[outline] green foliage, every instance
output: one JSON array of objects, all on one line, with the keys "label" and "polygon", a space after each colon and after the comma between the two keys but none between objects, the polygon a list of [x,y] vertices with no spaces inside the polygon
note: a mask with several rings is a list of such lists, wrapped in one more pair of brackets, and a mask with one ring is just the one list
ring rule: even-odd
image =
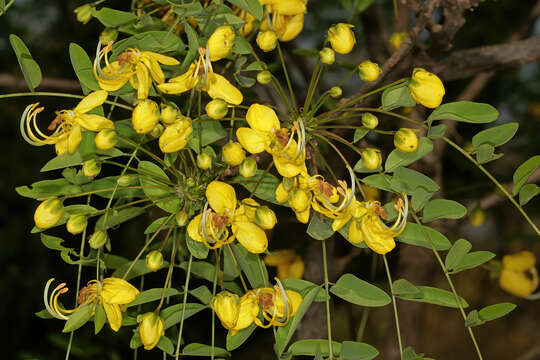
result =
[{"label": "green foliage", "polygon": [[30,90],[33,92],[36,87],[38,87],[42,79],[42,75],[40,67],[37,63],[32,57],[28,49],[24,43],[17,35],[11,34],[9,38],[12,47],[16,55],[18,61],[26,83]]},{"label": "green foliage", "polygon": [[391,299],[384,291],[373,285],[367,282],[362,280],[351,274],[343,274],[338,280],[330,289],[331,293],[351,303],[356,305],[370,307],[377,307],[384,306],[390,303]]}]

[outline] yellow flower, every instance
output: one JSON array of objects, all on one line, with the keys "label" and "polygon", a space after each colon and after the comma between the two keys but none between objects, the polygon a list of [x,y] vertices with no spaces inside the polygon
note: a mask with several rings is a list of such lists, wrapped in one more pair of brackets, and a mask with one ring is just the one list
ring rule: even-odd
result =
[{"label": "yellow flower", "polygon": [[260,49],[264,51],[264,52],[268,52],[273,50],[276,48],[278,39],[276,32],[271,30],[267,30],[265,31],[259,32],[256,38],[256,42]]},{"label": "yellow flower", "polygon": [[258,206],[254,214],[254,219],[255,223],[263,229],[268,230],[273,229],[277,221],[276,214],[267,206]]},{"label": "yellow flower", "polygon": [[224,58],[228,55],[234,44],[235,35],[234,30],[231,25],[224,25],[217,28],[208,39],[208,45],[210,61],[214,62]]},{"label": "yellow flower", "polygon": [[80,290],[78,300],[79,306],[74,309],[65,309],[58,304],[58,296],[67,292],[66,284],[62,283],[58,285],[47,299],[48,288],[54,279],[50,279],[45,288],[45,305],[48,312],[55,318],[66,320],[70,318],[67,315],[74,313],[80,306],[85,305],[99,304],[103,306],[110,326],[113,331],[118,331],[122,324],[122,313],[125,309],[124,305],[131,303],[140,292],[126,280],[119,278],[111,277],[104,279],[101,283],[95,280],[90,281],[87,285]]},{"label": "yellow flower", "polygon": [[268,266],[276,266],[278,278],[282,279],[295,278],[300,279],[303,277],[305,265],[301,257],[292,250],[288,249],[283,249],[281,250],[274,250],[273,253],[275,254],[265,256],[264,261]]},{"label": "yellow flower", "polygon": [[[129,48],[118,56],[117,60],[109,63],[108,54],[112,47],[112,42],[100,50],[94,62],[93,69],[94,74],[101,88],[108,91],[117,91],[129,81],[132,87],[137,90],[137,97],[141,100],[147,98],[152,84],[152,79],[158,85],[164,83],[165,77],[160,65],[178,65],[179,61],[171,57],[148,51],[141,51],[135,48]],[[101,61],[103,57],[107,66],[101,69]]]},{"label": "yellow flower", "polygon": [[159,121],[160,115],[158,105],[157,103],[153,101],[148,99],[144,99],[138,103],[132,113],[132,124],[135,131],[140,134],[145,134],[151,132],[156,125]]},{"label": "yellow flower", "polygon": [[240,165],[246,159],[245,152],[240,144],[236,142],[229,141],[224,147],[223,145],[222,153],[223,161],[227,164],[231,166],[236,166]]},{"label": "yellow flower", "polygon": [[[187,229],[188,233],[191,238],[197,241],[202,242],[210,249],[214,249],[224,245],[230,243],[236,239],[240,244],[250,252],[255,253],[261,253],[265,251],[268,245],[268,241],[266,234],[262,228],[255,224],[253,218],[246,213],[245,206],[241,205],[237,207],[237,200],[235,191],[233,187],[226,183],[218,181],[212,181],[208,186],[206,190],[206,197],[209,205],[213,212],[205,207],[202,214],[198,215],[189,222]],[[232,234],[229,238],[229,225],[231,229]]]},{"label": "yellow flower", "polygon": [[205,109],[208,116],[213,119],[216,120],[223,119],[221,118],[225,117],[228,111],[228,106],[226,102],[224,100],[220,99],[216,99],[211,101],[206,105]]},{"label": "yellow flower", "polygon": [[67,231],[74,235],[81,233],[82,233],[87,226],[88,220],[87,222],[87,218],[85,215],[75,214],[76,215],[71,215],[68,219],[66,226]]},{"label": "yellow flower", "polygon": [[246,178],[252,178],[250,177],[256,176],[255,175],[257,171],[257,164],[256,160],[252,157],[247,157],[242,163],[239,167],[239,171],[240,175]]},{"label": "yellow flower", "polygon": [[205,170],[207,170],[211,168],[212,164],[212,159],[210,155],[206,153],[203,152],[197,156],[197,165],[200,169]]},{"label": "yellow flower", "polygon": [[161,116],[161,120],[164,124],[169,125],[174,123],[177,119],[181,113],[177,107],[175,106],[170,105],[166,103],[162,103],[160,104]]},{"label": "yellow flower", "polygon": [[341,54],[347,54],[351,51],[354,46],[356,42],[355,35],[351,29],[355,26],[349,24],[339,23],[332,26],[328,31],[328,39],[333,49],[337,52]]},{"label": "yellow flower", "polygon": [[407,197],[403,196],[404,202],[399,198],[395,206],[398,211],[398,216],[394,224],[390,227],[386,226],[380,219],[386,217],[384,210],[378,201],[369,201],[361,204],[363,205],[360,212],[360,216],[354,216],[349,228],[348,239],[351,243],[356,244],[365,241],[367,246],[375,252],[379,254],[385,254],[391,251],[395,246],[394,238],[400,234],[405,229],[408,207]]},{"label": "yellow flower", "polygon": [[249,127],[241,127],[236,132],[238,140],[243,147],[251,154],[255,154],[265,151],[272,155],[277,170],[282,176],[289,177],[293,177],[306,170],[305,161],[305,150],[304,141],[299,123],[295,123],[293,130],[297,133],[297,137],[300,141],[296,142],[286,129],[282,129],[278,118],[274,110],[267,106],[258,104],[253,104],[249,107],[246,117]]},{"label": "yellow flower", "polygon": [[398,150],[405,153],[414,152],[418,147],[418,138],[414,130],[409,128],[401,128],[394,134],[394,145],[396,148]]},{"label": "yellow flower", "polygon": [[64,212],[64,207],[62,203],[59,199],[54,198],[43,201],[36,209],[34,214],[34,218],[35,224],[38,228],[42,229],[46,229],[52,227],[58,223],[62,219]]},{"label": "yellow flower", "polygon": [[184,148],[187,144],[191,138],[193,131],[192,123],[190,118],[183,116],[181,116],[176,122],[171,125],[167,126],[159,138],[159,147],[163,153],[170,153],[178,151]]},{"label": "yellow flower", "polygon": [[220,320],[224,328],[230,331],[232,337],[237,333],[237,332],[250,326],[259,313],[259,308],[252,294],[248,293],[240,298],[238,296],[227,291],[222,291],[212,299],[211,306],[214,311]]},{"label": "yellow flower", "polygon": [[191,90],[197,86],[199,90],[206,91],[212,99],[221,99],[231,104],[238,105],[242,103],[243,99],[242,93],[225,78],[221,75],[214,73],[212,67],[209,57],[205,56],[206,50],[200,47],[199,51],[200,57],[196,63],[191,64],[187,72],[179,76],[169,79],[170,80],[157,86],[159,90],[167,94],[179,94]]},{"label": "yellow flower", "polygon": [[379,150],[374,148],[366,148],[362,153],[361,162],[363,167],[370,170],[375,170],[381,166],[382,160]]},{"label": "yellow flower", "polygon": [[116,135],[117,135],[115,131],[111,129],[104,129],[99,131],[96,135],[94,139],[94,142],[97,148],[101,150],[109,150],[115,147],[117,143],[117,139]]},{"label": "yellow flower", "polygon": [[146,257],[146,266],[149,270],[154,272],[162,268],[163,262],[163,254],[160,252],[162,251],[154,250],[150,252],[149,252]]},{"label": "yellow flower", "polygon": [[430,108],[436,108],[441,104],[445,91],[442,81],[434,74],[429,72],[422,68],[415,68],[408,86],[411,95],[416,102]]},{"label": "yellow flower", "polygon": [[358,66],[360,77],[363,81],[370,82],[377,80],[382,71],[378,64],[374,63],[369,60],[364,60],[366,61],[361,62]]},{"label": "yellow flower", "polygon": [[322,63],[329,65],[333,64],[335,61],[335,52],[331,48],[325,47],[319,52],[320,59]]},{"label": "yellow flower", "polygon": [[389,40],[392,47],[395,50],[399,49],[404,40],[408,37],[408,33],[404,32],[396,32],[392,34]]},{"label": "yellow flower", "polygon": [[297,176],[289,178],[288,177],[284,177],[282,182],[278,186],[276,190],[276,200],[280,203],[288,203],[291,208],[295,213],[297,219],[302,223],[307,223],[309,220],[311,205],[313,196],[312,191],[315,187],[319,186],[320,176],[309,177],[305,171]]},{"label": "yellow flower", "polygon": [[246,36],[250,34],[253,29],[254,25],[255,19],[252,15],[244,10],[239,9],[238,12],[237,16],[245,20],[245,24],[244,27],[239,30],[239,32],[242,36]]},{"label": "yellow flower", "polygon": [[153,349],[158,343],[164,334],[164,322],[162,318],[156,314],[152,312],[148,312],[137,316],[137,322],[141,324],[139,324],[139,333],[141,341],[144,347],[144,349],[149,350]]},{"label": "yellow flower", "polygon": [[502,263],[502,268],[499,280],[499,283],[502,289],[514,295],[521,297],[527,297],[535,291],[539,283],[538,273],[535,267],[536,263],[536,259],[533,253],[529,251],[523,251],[515,254],[503,256]]},{"label": "yellow flower", "polygon": [[55,131],[50,135],[46,135],[38,128],[36,119],[37,115],[45,109],[39,106],[39,102],[28,106],[22,116],[21,121],[25,121],[25,126],[26,134],[22,133],[26,141],[33,145],[38,146],[46,144],[55,145],[55,150],[58,155],[75,152],[82,140],[82,129],[96,132],[105,129],[113,129],[114,125],[112,121],[102,116],[94,114],[86,114],[91,110],[103,104],[106,100],[108,93],[103,90],[99,90],[91,93],[81,100],[77,106],[71,110],[61,110],[53,121],[48,125],[48,130]]},{"label": "yellow flower", "polygon": [[303,28],[304,22],[304,13],[300,13],[295,15],[275,15],[273,19],[273,27],[277,34],[280,41],[285,42],[290,41],[297,37]]},{"label": "yellow flower", "polygon": [[[271,326],[283,326],[287,325],[291,317],[295,315],[302,301],[302,297],[298,292],[291,290],[285,290],[278,280],[278,284],[272,288],[267,287],[263,288],[259,288],[251,291],[255,296],[257,302],[261,309],[264,320],[262,322],[259,318],[255,318],[254,321],[257,325],[263,328],[267,328]],[[266,325],[264,322],[266,320]]]}]

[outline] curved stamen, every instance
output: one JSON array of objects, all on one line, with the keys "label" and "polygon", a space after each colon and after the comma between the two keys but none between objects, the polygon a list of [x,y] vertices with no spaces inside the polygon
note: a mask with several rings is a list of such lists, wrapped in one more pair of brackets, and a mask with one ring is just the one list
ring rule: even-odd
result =
[{"label": "curved stamen", "polygon": [[[57,319],[63,320],[67,320],[69,318],[65,316],[56,312],[50,307],[49,303],[48,294],[49,288],[52,283],[52,282],[56,279],[52,278],[47,281],[44,291],[44,295],[43,298],[45,307],[48,313],[52,316]],[[51,295],[51,300],[54,294],[54,290]]]},{"label": "curved stamen", "polygon": [[284,305],[284,312],[285,320],[283,321],[288,321],[289,315],[289,308],[288,299],[284,288],[279,278],[275,277],[274,279],[275,279],[278,286],[283,297]]},{"label": "curved stamen", "polygon": [[[223,245],[218,242],[218,243],[214,240],[209,237],[206,230],[207,218],[209,212],[208,209],[208,202],[206,202],[203,208],[202,218],[201,222],[203,237],[203,242],[207,248],[211,249],[211,250],[219,248],[219,247]],[[210,245],[210,242],[216,243],[215,245]],[[213,232],[213,229],[211,225],[211,229]]]},{"label": "curved stamen", "polygon": [[[24,140],[28,143],[35,146],[42,146],[46,144],[35,140],[39,140],[33,133],[29,127],[29,123],[30,121],[29,117],[37,115],[38,111],[39,112],[43,110],[36,111],[34,115],[34,110],[40,103],[34,103],[36,104],[31,104],[26,107],[21,117],[20,122],[20,132]],[[24,129],[26,125],[26,130]]]}]

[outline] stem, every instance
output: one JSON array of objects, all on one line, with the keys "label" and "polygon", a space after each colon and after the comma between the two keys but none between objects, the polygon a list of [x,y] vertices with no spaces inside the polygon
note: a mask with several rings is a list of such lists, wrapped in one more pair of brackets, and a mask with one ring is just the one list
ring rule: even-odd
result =
[{"label": "stem", "polygon": [[140,150],[148,155],[159,163],[165,168],[167,167],[164,161],[160,158],[150,151],[144,148],[137,143],[130,139],[117,134],[117,139],[121,140],[126,143],[127,143],[135,148],[135,149]]},{"label": "stem", "polygon": [[[18,93],[4,94],[0,95],[0,99],[9,98],[29,96],[47,96],[60,97],[83,99],[86,96],[65,93],[49,92],[26,92],[24,93]],[[107,100],[105,103],[117,106],[121,108],[126,109],[132,111],[133,107],[112,101]]]},{"label": "stem", "polygon": [[173,244],[173,250],[171,256],[171,258],[168,271],[166,277],[165,283],[162,292],[159,305],[158,306],[155,310],[156,315],[160,310],[164,302],[165,296],[166,291],[169,286],[169,283],[171,279],[174,267],[174,261],[176,256],[177,246],[175,246],[176,242],[176,238]]},{"label": "stem", "polygon": [[387,260],[385,255],[382,255],[383,257],[386,272],[390,289],[391,293],[393,307],[395,323],[396,323],[396,330],[397,334],[400,353],[400,358],[403,360],[403,352],[401,335],[400,331],[399,318],[397,310],[396,299],[393,292],[392,287],[392,280],[388,265]]},{"label": "stem", "polygon": [[323,262],[324,279],[326,298],[325,300],[326,304],[326,314],[328,338],[329,354],[329,360],[331,360],[334,358],[333,351],[332,335],[331,326],[330,305],[329,284],[327,263],[326,240],[321,241],[322,248]]},{"label": "stem", "polygon": [[242,271],[238,263],[234,253],[230,245],[231,244],[228,244],[226,245],[230,252],[234,263],[239,275],[239,277],[240,279],[245,292],[248,292],[248,288],[244,279],[242,275]]},{"label": "stem", "polygon": [[[417,216],[414,212],[410,212],[416,223],[420,228],[424,236],[429,242],[433,252],[443,271],[454,296],[459,309],[464,321],[466,320],[466,315],[458,295],[452,280],[445,265],[440,256],[431,239],[420,222]],[[480,349],[473,332],[471,327],[467,327],[470,336],[475,348],[477,354],[479,359],[482,360],[483,358]]]},{"label": "stem", "polygon": [[[212,323],[211,344],[211,360],[214,360],[215,354],[215,311],[212,311]],[[212,298],[214,298],[216,294],[217,283],[218,271],[216,271],[215,274],[213,283]],[[216,269],[219,270],[220,264],[218,252],[218,250],[216,250]]]},{"label": "stem", "polygon": [[[361,342],[364,335],[365,330],[367,323],[369,312],[369,307],[364,307],[360,324],[359,328],[357,332],[356,341]],[[372,281],[375,279],[376,272],[377,266],[377,259],[378,259],[377,255],[374,251],[372,254],[372,263],[370,277]]]},{"label": "stem", "polygon": [[260,272],[261,272],[261,276],[264,282],[264,286],[267,287],[269,287],[268,286],[265,275],[264,270],[263,264],[261,259],[260,256],[257,255],[258,264]]},{"label": "stem", "polygon": [[291,99],[294,110],[295,109],[297,108],[296,101],[289,76],[284,60],[283,54],[280,45],[278,41],[277,46],[281,64],[283,69],[287,84]]},{"label": "stem", "polygon": [[188,264],[185,283],[184,288],[183,303],[181,319],[176,349],[175,356],[175,360],[179,360],[180,350],[181,340],[182,336],[186,305],[187,301],[187,297],[189,285],[190,278],[191,268],[193,257],[191,254],[189,258]]}]

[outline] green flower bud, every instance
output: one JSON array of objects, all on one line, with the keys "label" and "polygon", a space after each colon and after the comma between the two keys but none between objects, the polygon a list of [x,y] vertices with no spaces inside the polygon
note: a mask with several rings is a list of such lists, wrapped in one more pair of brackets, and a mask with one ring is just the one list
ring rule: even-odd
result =
[{"label": "green flower bud", "polygon": [[257,163],[255,159],[251,157],[247,157],[242,163],[239,167],[239,171],[240,175],[246,178],[248,178],[252,177],[256,174],[257,168]]},{"label": "green flower bud", "polygon": [[179,227],[183,227],[187,225],[189,219],[187,213],[184,211],[180,211],[176,216],[176,222]]},{"label": "green flower bud", "polygon": [[92,16],[92,11],[93,7],[89,4],[85,4],[85,5],[80,6],[75,9],[74,12],[76,15],[77,21],[78,21],[84,24],[88,23],[91,20]]},{"label": "green flower bud", "polygon": [[260,206],[256,209],[254,217],[255,223],[265,230],[268,230],[273,228],[277,222],[276,214],[267,206]]},{"label": "green flower bud", "polygon": [[154,250],[147,254],[146,259],[146,266],[149,270],[154,272],[158,270],[162,267],[163,263],[163,256],[161,252],[156,250]]},{"label": "green flower bud", "polygon": [[256,40],[256,42],[260,49],[264,51],[264,52],[268,52],[273,50],[277,47],[278,37],[275,31],[269,30],[266,31],[263,31],[258,33]]},{"label": "green flower bud", "polygon": [[222,150],[223,160],[225,163],[231,166],[238,166],[244,161],[245,157],[245,152],[240,143],[236,142],[230,142],[224,146]]},{"label": "green flower bud", "polygon": [[272,77],[271,73],[269,71],[265,70],[264,71],[260,71],[257,75],[257,80],[260,84],[264,85],[269,83],[271,81]]},{"label": "green flower bud", "polygon": [[175,123],[177,118],[181,114],[180,110],[176,107],[175,106],[177,105],[171,105],[166,103],[162,103],[160,104],[161,114],[161,120],[164,124],[169,125]]},{"label": "green flower bud", "polygon": [[61,201],[55,198],[43,201],[36,209],[34,216],[35,225],[41,229],[46,229],[52,227],[58,223],[62,219],[64,212],[64,207]]},{"label": "green flower bud", "polygon": [[370,170],[375,170],[381,166],[382,160],[381,155],[379,150],[374,148],[368,148],[363,151],[362,150],[362,155],[361,159],[363,167]]},{"label": "green flower bud", "polygon": [[108,237],[106,232],[102,230],[98,230],[92,234],[89,240],[89,244],[92,249],[96,249],[96,250],[102,247],[107,243]]},{"label": "green flower bud", "polygon": [[293,188],[295,185],[295,178],[292,178],[284,177],[282,181],[283,187],[285,191],[290,192]]},{"label": "green flower bud", "polygon": [[86,215],[77,214],[75,215],[71,215],[68,219],[67,223],[66,224],[67,231],[74,235],[81,233],[82,233],[87,226],[88,221]]},{"label": "green flower bud", "polygon": [[395,133],[394,138],[394,144],[397,149],[402,152],[406,153],[410,152],[414,152],[418,147],[418,138],[416,134],[413,129],[407,128],[401,128]]},{"label": "green flower bud", "polygon": [[101,168],[101,162],[96,159],[92,159],[84,162],[83,161],[82,172],[85,177],[93,178],[100,174]]},{"label": "green flower bud", "polygon": [[94,139],[95,144],[98,149],[104,151],[109,150],[115,147],[117,143],[116,133],[114,130],[110,129],[104,129],[99,131],[96,135]]},{"label": "green flower bud", "polygon": [[118,36],[118,30],[114,28],[105,28],[101,33],[99,39],[102,43],[103,44],[107,44],[110,42],[115,42]]},{"label": "green flower bud", "polygon": [[341,87],[337,86],[333,86],[329,91],[330,96],[333,98],[337,98],[341,97],[342,93],[342,91]]},{"label": "green flower bud", "polygon": [[213,119],[217,120],[221,119],[226,116],[228,111],[228,107],[227,102],[221,99],[216,99],[211,101],[206,105],[205,109],[208,116]]},{"label": "green flower bud", "polygon": [[366,128],[371,130],[376,128],[378,125],[378,118],[374,115],[370,113],[363,113],[361,118],[362,120],[362,125]]},{"label": "green flower bud", "polygon": [[164,126],[162,124],[158,123],[159,124],[156,124],[150,133],[150,136],[154,138],[156,138],[160,137],[164,130]]},{"label": "green flower bud", "polygon": [[335,61],[335,52],[331,48],[325,47],[319,53],[320,58],[321,62],[328,65],[332,65]]},{"label": "green flower bud", "polygon": [[128,175],[121,175],[117,180],[117,184],[120,186],[125,187],[130,185],[131,181],[131,177]]},{"label": "green flower bud", "polygon": [[145,134],[151,131],[159,121],[160,115],[158,105],[154,101],[146,99],[139,102],[133,111],[132,116],[132,124],[135,131],[140,134]]},{"label": "green flower bud", "polygon": [[212,166],[212,157],[208,154],[203,152],[197,156],[197,165],[200,169],[205,170],[207,170],[211,168]]}]

